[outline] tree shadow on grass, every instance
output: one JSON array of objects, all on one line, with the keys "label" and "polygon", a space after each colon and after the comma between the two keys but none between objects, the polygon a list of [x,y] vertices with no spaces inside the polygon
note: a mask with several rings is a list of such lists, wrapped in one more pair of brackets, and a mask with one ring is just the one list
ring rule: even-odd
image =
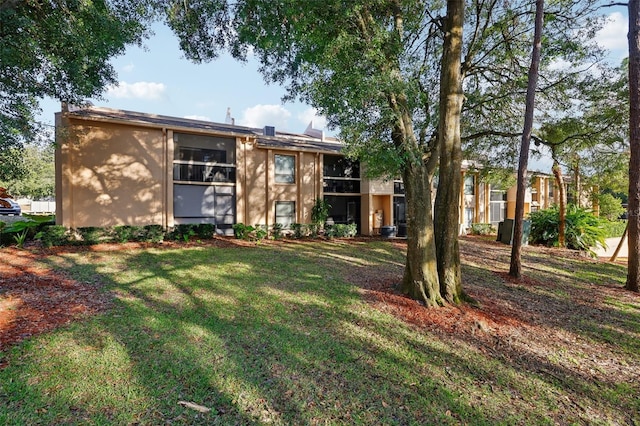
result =
[{"label": "tree shadow on grass", "polygon": [[[67,423],[111,421],[154,423],[259,424],[370,423],[405,424],[499,424],[584,421],[592,414],[564,400],[578,395],[578,404],[589,403],[608,412],[614,408],[628,413],[635,402],[622,400],[619,407],[611,407],[609,399],[586,395],[596,390],[605,393],[615,392],[616,381],[584,382],[590,377],[505,338],[495,339],[489,327],[451,333],[432,328],[416,328],[368,307],[348,282],[389,287],[402,268],[403,254],[389,244],[375,244],[370,246],[285,244],[281,247],[256,246],[235,249],[195,248],[179,250],[144,250],[118,254],[109,264],[105,256],[66,255],[51,264],[64,264],[69,273],[82,280],[101,283],[117,298],[114,311],[56,334],[62,340],[73,343],[75,349],[61,349],[43,341],[20,357],[22,363],[7,370],[17,387],[29,390],[33,403],[25,404],[18,391],[6,390],[2,396],[16,419],[30,415],[41,423],[55,422],[44,413],[34,415],[33,407],[60,406]],[[77,376],[54,393],[49,378],[60,371],[51,359],[63,364],[78,359],[98,367],[81,371],[114,390],[110,397],[100,397],[97,385],[78,401],[73,380],[83,381]],[[487,299],[496,292],[513,292],[515,301],[523,299],[518,290],[483,269],[465,267],[465,276],[492,277],[487,283],[476,282],[477,293],[487,292]],[[114,364],[124,371],[118,380],[97,362],[111,351],[119,354]],[[194,413],[176,403],[185,399],[214,409],[208,414]],[[545,324],[543,315],[532,320],[533,325]],[[544,295],[534,293],[533,300],[542,304]],[[117,396],[130,392],[130,399]]]},{"label": "tree shadow on grass", "polygon": [[[128,422],[159,423],[168,421],[185,423],[254,424],[279,423],[286,424],[341,423],[456,423],[460,415],[482,424],[485,416],[452,395],[446,387],[426,376],[418,381],[431,391],[418,397],[405,388],[404,377],[413,365],[393,355],[384,343],[374,350],[339,332],[344,323],[353,320],[351,306],[359,300],[358,294],[338,277],[327,283],[324,265],[309,266],[304,255],[285,253],[279,276],[272,262],[273,250],[257,248],[250,253],[224,253],[215,251],[179,250],[120,254],[121,258],[110,265],[103,265],[99,256],[87,261],[78,255],[65,256],[62,262],[70,274],[101,283],[117,297],[113,311],[54,334],[55,346],[46,339],[38,341],[39,348],[20,355],[21,362],[0,373],[13,376],[13,387],[3,389],[7,423],[33,420],[37,423]],[[193,413],[176,403],[181,399],[212,408],[210,414]],[[387,358],[402,374],[382,369],[377,363]],[[111,360],[112,370],[102,362],[108,353],[116,353]],[[53,377],[62,373],[68,376],[62,384]],[[17,395],[27,391],[27,403]],[[127,272],[123,265],[137,272]]]}]

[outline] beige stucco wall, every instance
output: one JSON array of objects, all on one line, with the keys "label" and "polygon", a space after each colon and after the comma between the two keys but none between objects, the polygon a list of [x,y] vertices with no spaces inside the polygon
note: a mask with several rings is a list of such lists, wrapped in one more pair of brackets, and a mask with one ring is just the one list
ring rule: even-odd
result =
[{"label": "beige stucco wall", "polygon": [[72,119],[58,132],[57,175],[59,181],[57,197],[61,204],[57,218],[59,224],[72,228],[92,226],[138,225],[156,224],[166,226],[165,208],[167,191],[166,186],[166,149],[165,136],[162,130],[105,123],[93,124]]},{"label": "beige stucco wall", "polygon": [[[257,147],[255,143],[240,141],[237,145],[237,184],[236,188],[237,200],[237,221],[250,225],[260,224],[269,226],[275,224],[275,204],[279,201],[290,201],[295,202],[296,218],[297,223],[309,223],[311,219],[311,212],[316,198],[321,197],[321,166],[319,154],[312,152],[274,150]],[[274,155],[289,155],[295,157],[295,183],[276,183],[274,177]]]}]

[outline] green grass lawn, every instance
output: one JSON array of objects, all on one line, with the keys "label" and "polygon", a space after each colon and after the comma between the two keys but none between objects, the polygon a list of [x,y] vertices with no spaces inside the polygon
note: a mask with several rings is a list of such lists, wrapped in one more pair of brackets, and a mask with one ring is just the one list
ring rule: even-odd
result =
[{"label": "green grass lawn", "polygon": [[[0,424],[18,425],[29,424],[388,424],[640,424],[640,384],[622,377],[593,378],[582,367],[586,361],[577,345],[605,345],[630,367],[640,365],[638,350],[640,303],[606,299],[605,304],[616,312],[611,334],[627,336],[614,342],[601,341],[587,318],[557,332],[579,340],[541,355],[517,341],[500,353],[467,337],[413,325],[367,302],[349,276],[401,276],[404,253],[386,240],[354,243],[328,242],[267,244],[245,247],[198,246],[52,254],[41,260],[79,281],[98,286],[114,297],[113,307],[104,313],[25,341],[5,354],[9,365],[0,371]],[[509,292],[516,300],[523,287],[504,284],[491,270],[466,261],[463,276],[475,286],[486,285],[486,292]],[[554,307],[570,294],[545,292]],[[182,400],[212,409],[206,414],[181,405]],[[539,272],[554,275],[549,264]],[[566,286],[585,286],[583,280]],[[622,275],[623,267],[612,271]]]}]

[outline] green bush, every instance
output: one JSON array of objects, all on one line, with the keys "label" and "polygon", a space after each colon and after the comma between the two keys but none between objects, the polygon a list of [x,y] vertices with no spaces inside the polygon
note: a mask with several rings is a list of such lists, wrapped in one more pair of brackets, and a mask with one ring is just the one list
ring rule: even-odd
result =
[{"label": "green bush", "polygon": [[78,241],[78,244],[85,245],[93,245],[111,240],[109,235],[110,231],[106,228],[92,227],[81,227],[76,229],[76,231],[80,237],[80,241]]},{"label": "green bush", "polygon": [[40,238],[42,242],[45,247],[59,246],[66,245],[71,243],[71,237],[69,232],[66,227],[59,225],[51,225],[42,230],[40,234]]},{"label": "green bush", "polygon": [[281,239],[284,235],[283,233],[284,229],[284,225],[280,223],[275,223],[272,227],[272,237],[277,240]]},{"label": "green bush", "polygon": [[264,225],[256,224],[254,228],[254,236],[255,240],[260,241],[264,239],[268,236],[268,230],[266,226],[267,225]]},{"label": "green bush", "polygon": [[329,211],[330,213],[331,205],[325,200],[317,197],[311,211],[311,218],[313,223],[318,225],[323,226],[329,216]]},{"label": "green bush", "polygon": [[357,224],[335,224],[327,226],[325,231],[325,235],[329,238],[337,237],[335,238],[354,237],[357,233]]},{"label": "green bush", "polygon": [[196,235],[195,224],[180,224],[175,226],[171,231],[167,233],[167,239],[174,240],[188,241],[192,236]]},{"label": "green bush", "polygon": [[163,241],[165,237],[165,231],[161,225],[147,225],[142,228],[143,229],[141,237],[141,241],[146,242],[159,243]]},{"label": "green bush", "polygon": [[[565,223],[565,240],[567,248],[592,252],[591,247],[599,246],[605,246],[606,231],[602,220],[594,215],[591,211],[579,208],[572,204],[567,207]],[[559,210],[556,205],[551,208],[534,212],[530,214],[531,224],[530,242],[550,246],[558,246],[559,219]]]},{"label": "green bush", "polygon": [[50,217],[42,217],[39,219],[33,219],[29,217],[25,217],[24,219],[5,224],[3,221],[0,230],[0,244],[6,244],[12,241],[15,242],[18,247],[22,247],[27,240],[35,238],[38,236],[38,230],[43,228],[46,224],[50,222]]},{"label": "green bush", "polygon": [[291,226],[291,230],[292,228],[294,234],[294,238],[300,239],[301,238],[307,237],[309,235],[308,231],[308,227],[304,224],[298,223],[292,223]]},{"label": "green bush", "polygon": [[617,220],[626,210],[622,205],[622,200],[608,193],[598,194],[599,211],[600,217],[613,221]]},{"label": "green bush", "polygon": [[140,233],[140,229],[141,228],[127,225],[121,225],[111,228],[111,237],[112,241],[119,243],[125,243],[134,240],[136,234]]},{"label": "green bush", "polygon": [[606,238],[621,237],[623,235],[627,225],[627,221],[621,221],[623,220],[615,221],[608,221],[604,220],[606,221],[602,221],[605,232]]},{"label": "green bush", "polygon": [[238,239],[248,240],[250,238],[250,234],[256,229],[254,227],[250,225],[246,225],[242,223],[237,223],[233,225],[232,226],[232,230],[233,228],[235,238]]},{"label": "green bush", "polygon": [[202,223],[204,224],[199,224],[197,225],[195,230],[196,234],[199,238],[206,239],[212,239],[214,236],[216,231],[216,227],[214,224],[206,223]]},{"label": "green bush", "polygon": [[496,228],[491,224],[489,223],[473,223],[470,230],[472,235],[495,235],[497,232]]}]

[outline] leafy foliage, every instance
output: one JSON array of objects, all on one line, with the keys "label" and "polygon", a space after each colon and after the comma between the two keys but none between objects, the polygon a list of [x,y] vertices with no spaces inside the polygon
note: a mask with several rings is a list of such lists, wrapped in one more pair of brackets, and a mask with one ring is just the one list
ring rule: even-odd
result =
[{"label": "leafy foliage", "polygon": [[603,221],[603,225],[605,232],[606,238],[622,237],[627,227],[627,221]]},{"label": "leafy foliage", "polygon": [[0,98],[0,179],[17,178],[26,171],[20,157],[24,142],[33,141],[41,126],[33,119],[38,110],[38,100],[46,96],[76,104],[82,103],[84,99],[98,96],[107,85],[116,83],[115,72],[109,61],[112,57],[123,53],[127,45],[140,43],[147,33],[145,24],[151,16],[151,10],[145,2],[130,2],[123,0],[5,1],[0,3]]},{"label": "leafy foliage", "polygon": [[317,198],[312,208],[311,215],[312,222],[319,225],[324,225],[324,224],[329,216],[329,212],[331,208],[331,206],[327,201],[322,198]]},{"label": "leafy foliage", "polygon": [[[572,204],[567,207],[566,222],[566,241],[567,247],[571,249],[592,252],[591,248],[597,246],[604,246],[607,235],[602,220],[595,216],[590,210],[579,208]],[[559,211],[557,205],[551,208],[537,211],[530,214],[531,226],[530,241],[535,244],[543,244],[549,246],[554,246],[558,244]]]},{"label": "leafy foliage", "polygon": [[622,200],[616,197],[609,193],[603,193],[598,195],[598,201],[600,212],[600,216],[607,219],[611,221],[618,219],[626,210],[622,205]]},{"label": "leafy foliage", "polygon": [[497,231],[495,227],[490,223],[473,223],[470,230],[472,235],[495,235]]},{"label": "leafy foliage", "polygon": [[54,146],[52,142],[46,140],[39,143],[27,143],[20,155],[18,168],[24,169],[23,173],[10,179],[4,180],[0,177],[0,186],[11,188],[11,192],[17,197],[27,197],[36,200],[54,196],[55,184]]}]

